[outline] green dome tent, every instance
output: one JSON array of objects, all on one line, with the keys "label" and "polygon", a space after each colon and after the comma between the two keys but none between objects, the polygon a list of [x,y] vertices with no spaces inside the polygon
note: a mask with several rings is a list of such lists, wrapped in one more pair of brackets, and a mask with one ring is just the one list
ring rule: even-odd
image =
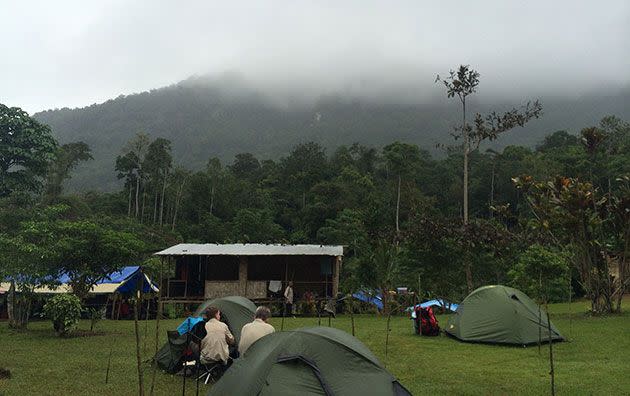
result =
[{"label": "green dome tent", "polygon": [[[539,315],[539,306],[524,293],[514,288],[498,285],[480,287],[469,294],[459,306],[455,314],[450,318],[445,331],[450,335],[462,341],[488,343],[526,345],[538,343],[540,334],[541,341],[546,342],[549,338],[547,319],[545,312],[541,310]],[[551,341],[560,341],[564,339],[555,327],[551,323]]]},{"label": "green dome tent", "polygon": [[256,305],[250,300],[244,297],[238,296],[229,296],[206,301],[198,306],[193,316],[199,317],[205,310],[211,306],[217,307],[221,312],[222,321],[223,321],[227,324],[237,343],[240,339],[240,333],[243,326],[249,322],[253,321],[256,309]]},{"label": "green dome tent", "polygon": [[[216,306],[221,312],[221,320],[225,322],[234,336],[237,346],[240,339],[240,335],[242,327],[253,320],[255,313],[256,307],[254,303],[246,298],[238,296],[229,296],[206,301],[199,306],[193,316],[199,317],[209,306]],[[156,364],[162,369],[171,373],[176,372],[180,367],[180,362],[182,355],[188,344],[188,338],[185,334],[180,336],[176,339],[166,343],[156,354],[153,359]]]},{"label": "green dome tent", "polygon": [[369,394],[406,396],[411,395],[380,363],[371,351],[356,338],[340,330],[326,327],[313,327],[289,331],[272,333],[256,341],[233,365],[211,389],[207,395],[337,395],[364,395]]}]

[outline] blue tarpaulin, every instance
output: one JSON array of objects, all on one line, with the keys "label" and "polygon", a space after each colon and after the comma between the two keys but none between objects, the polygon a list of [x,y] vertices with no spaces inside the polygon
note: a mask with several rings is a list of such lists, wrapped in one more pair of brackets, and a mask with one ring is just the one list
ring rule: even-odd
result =
[{"label": "blue tarpaulin", "polygon": [[375,305],[379,310],[383,310],[383,306],[382,297],[378,294],[371,294],[364,291],[360,291],[353,293],[353,297],[361,301]]},{"label": "blue tarpaulin", "polygon": [[[137,283],[142,275],[144,278],[143,280],[142,293],[158,292],[158,288],[156,284],[150,281],[148,277],[140,271],[140,266],[128,266],[121,269],[121,270],[113,273],[98,282],[97,285],[104,284],[120,284],[115,290],[115,292],[126,294],[134,293],[137,287]],[[70,282],[70,279],[68,275],[64,274],[57,280],[62,284],[66,284]]]},{"label": "blue tarpaulin", "polygon": [[[361,301],[375,305],[379,310],[383,309],[383,305],[382,298],[380,293],[371,293],[364,291],[360,291],[353,293],[353,297]],[[435,299],[416,305],[424,308],[431,306],[437,306],[441,307],[445,309],[449,309],[454,312],[457,310],[458,304],[452,303],[442,299]],[[406,311],[413,311],[413,307],[408,307]]]},{"label": "blue tarpaulin", "polygon": [[193,327],[198,323],[204,320],[203,319],[202,317],[194,317],[190,316],[182,322],[177,328],[178,333],[181,335],[185,334],[192,330]]}]

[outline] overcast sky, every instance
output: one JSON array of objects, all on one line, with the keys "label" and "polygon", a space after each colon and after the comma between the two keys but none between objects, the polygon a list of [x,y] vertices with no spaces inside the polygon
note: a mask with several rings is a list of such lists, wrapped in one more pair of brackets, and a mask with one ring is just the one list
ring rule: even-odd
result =
[{"label": "overcast sky", "polygon": [[630,0],[585,1],[419,1],[298,1],[159,1],[155,0],[103,1],[54,1],[0,0],[0,103],[21,107],[30,112],[59,107],[82,107],[118,96],[168,85],[193,75],[218,74],[237,71],[259,88],[272,92],[306,91],[314,95],[339,91],[377,96],[382,92],[430,98],[440,89],[432,83],[437,73],[444,74],[461,63],[472,64],[482,75],[481,93],[500,95],[580,95],[596,89],[614,90],[630,84]]}]

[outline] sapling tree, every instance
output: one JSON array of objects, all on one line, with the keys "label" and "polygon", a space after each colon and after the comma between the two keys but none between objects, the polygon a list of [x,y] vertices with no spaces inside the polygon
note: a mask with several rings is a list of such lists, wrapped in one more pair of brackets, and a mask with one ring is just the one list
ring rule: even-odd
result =
[{"label": "sapling tree", "polygon": [[[515,108],[503,113],[492,112],[486,115],[476,113],[472,124],[467,123],[467,98],[477,91],[480,74],[468,65],[460,65],[457,71],[451,70],[448,77],[442,80],[438,75],[436,82],[441,81],[446,88],[448,98],[458,97],[462,107],[462,124],[454,128],[453,137],[457,140],[462,138],[463,142],[461,149],[463,156],[463,226],[467,226],[469,222],[469,201],[468,197],[469,177],[469,157],[471,153],[478,149],[481,143],[487,140],[491,141],[497,139],[499,135],[518,126],[522,127],[533,118],[539,118],[542,113],[542,106],[539,101],[529,102],[519,109]],[[473,288],[473,279],[470,257],[464,257],[464,268],[469,293]]]}]

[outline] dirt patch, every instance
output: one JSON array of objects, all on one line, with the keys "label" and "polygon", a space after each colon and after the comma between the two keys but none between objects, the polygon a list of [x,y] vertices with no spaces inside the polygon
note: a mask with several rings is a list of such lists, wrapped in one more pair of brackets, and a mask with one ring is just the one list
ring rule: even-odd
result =
[{"label": "dirt patch", "polygon": [[11,374],[10,370],[2,368],[0,368],[0,380],[4,379],[8,379],[11,378]]}]

